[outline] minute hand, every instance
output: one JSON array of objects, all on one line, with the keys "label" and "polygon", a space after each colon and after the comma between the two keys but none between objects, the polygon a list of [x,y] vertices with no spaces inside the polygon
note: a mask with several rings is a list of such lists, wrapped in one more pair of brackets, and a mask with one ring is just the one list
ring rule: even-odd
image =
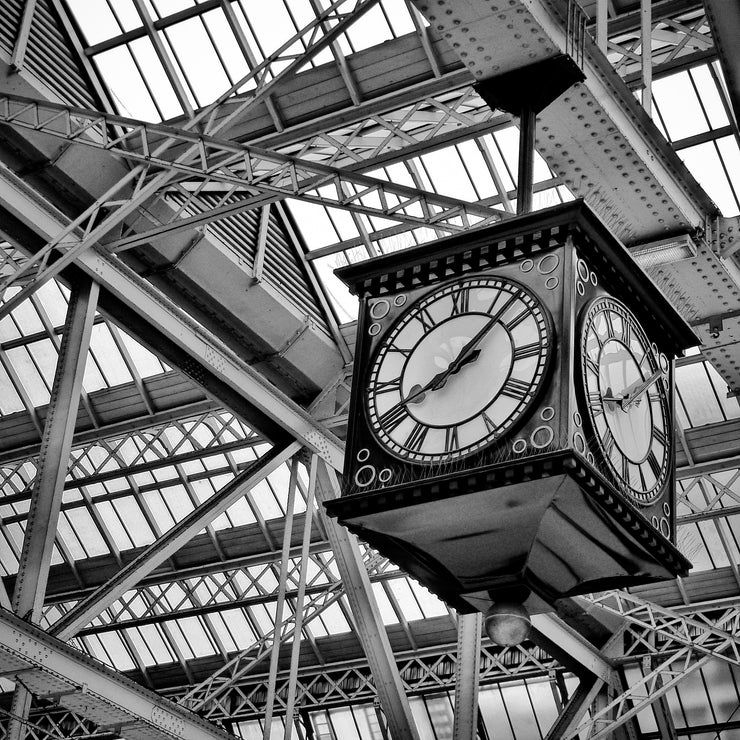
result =
[{"label": "minute hand", "polygon": [[438,373],[427,383],[423,387],[413,388],[411,394],[401,403],[418,403],[422,401],[429,390],[437,390],[443,387],[450,376],[456,373],[466,364],[473,361],[477,358],[476,347],[498,322],[503,314],[517,298],[512,295],[506,301],[486,322],[482,328],[466,343],[456,357],[445,370]]},{"label": "minute hand", "polygon": [[628,393],[623,399],[621,403],[622,410],[626,411],[627,410],[636,403],[639,398],[651,385],[664,376],[664,374],[661,370],[657,370],[651,375]]}]

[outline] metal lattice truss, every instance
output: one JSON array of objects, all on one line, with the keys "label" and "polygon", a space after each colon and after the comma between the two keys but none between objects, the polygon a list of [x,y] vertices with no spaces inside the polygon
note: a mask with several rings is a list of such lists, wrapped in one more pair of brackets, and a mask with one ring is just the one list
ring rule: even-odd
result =
[{"label": "metal lattice truss", "polygon": [[[140,164],[109,190],[107,195],[72,223],[63,235],[48,244],[14,273],[0,283],[1,292],[23,281],[28,284],[4,303],[0,311],[1,318],[75,258],[80,252],[101,239],[141,203],[153,195],[177,175],[198,179],[198,190],[215,181],[232,185],[244,192],[245,199],[208,211],[208,222],[239,211],[261,206],[280,198],[293,197],[418,226],[435,226],[452,232],[501,220],[501,213],[489,208],[391,183],[375,178],[206,135],[103,114],[6,96],[0,96],[0,120],[12,125],[43,132],[105,150]],[[163,232],[152,230],[136,236],[136,242],[146,241]],[[198,220],[198,216],[179,220],[178,227],[191,228]],[[101,209],[116,211],[98,224]],[[110,241],[106,246],[114,250],[124,245]],[[62,257],[50,262],[54,250],[62,252]],[[75,237],[78,227],[81,231],[79,242]]]},{"label": "metal lattice truss", "polygon": [[[325,666],[321,669],[299,674],[297,703],[306,708],[345,705],[355,703],[372,703],[377,696],[373,678],[365,660]],[[454,686],[455,670],[458,658],[454,645],[445,648],[421,649],[407,655],[395,655],[406,694],[412,695],[451,690]],[[537,676],[562,671],[562,667],[542,650],[532,645],[503,648],[488,645],[482,648],[480,659],[481,670],[480,679],[483,685],[505,680]],[[216,701],[209,705],[207,716],[214,721],[243,720],[260,716],[264,711],[264,703],[267,692],[267,676],[255,673],[230,686]],[[276,697],[278,710],[284,713],[289,677],[284,671],[278,674]],[[171,693],[170,697],[178,701],[178,693]]]},{"label": "metal lattice truss", "polygon": [[[171,420],[122,437],[106,437],[73,449],[68,470],[68,487],[89,485],[122,476],[131,476],[137,473],[185,462],[202,457],[265,444],[265,440],[232,414],[222,411],[208,411],[194,416]],[[0,471],[0,484],[17,495],[29,495],[36,476],[38,457],[31,457],[6,464]]]},{"label": "metal lattice truss", "polygon": [[[497,195],[475,203],[444,196],[427,189],[416,159],[427,152],[473,140],[484,154],[479,138],[513,123],[509,116],[491,112],[470,87],[471,75],[440,70],[432,46],[435,41],[417,9],[407,6],[436,80],[451,79],[445,90],[422,88],[399,97],[396,105],[365,104],[338,40],[359,17],[380,4],[377,0],[345,0],[313,6],[315,17],[259,62],[244,39],[238,39],[251,70],[213,103],[198,112],[192,105],[162,43],[160,32],[143,1],[135,0],[145,36],[152,44],[186,117],[173,126],[1,93],[0,120],[20,131],[49,135],[68,144],[106,152],[128,168],[125,175],[32,257],[6,244],[0,254],[0,294],[6,294],[0,317],[8,315],[85,251],[98,247],[114,255],[178,231],[210,226],[239,213],[291,198],[349,212],[359,234],[308,254],[307,261],[362,246],[367,255],[378,253],[381,240],[409,231],[420,241],[505,218],[515,194],[506,188],[490,158],[486,161]],[[229,560],[210,520],[203,528],[219,560],[196,569],[179,568],[174,558],[153,575],[154,564],[144,562],[125,593],[100,601],[83,627],[69,628],[77,646],[96,635],[119,633],[144,681],[154,672],[125,633],[145,625],[158,625],[172,642],[171,622],[265,604],[275,608],[273,628],[250,622],[254,638],[246,649],[229,651],[213,630],[208,637],[219,647],[206,676],[175,648],[176,658],[189,684],[165,692],[175,701],[217,723],[308,709],[379,701],[377,666],[355,659],[300,669],[293,654],[289,670],[280,649],[308,641],[321,661],[310,626],[336,604],[354,630],[362,632],[348,606],[347,584],[312,500],[315,479],[308,485],[295,471],[307,461],[298,455],[290,461],[292,502],[280,520],[266,520],[250,491],[244,494],[265,544],[263,553]],[[127,559],[97,512],[96,504],[133,496],[154,532],[158,532],[155,512],[146,509],[146,495],[156,487],[181,485],[196,507],[195,480],[240,475],[266,441],[229,412],[211,409],[114,436],[100,435],[72,447],[64,490],[79,492],[79,500],[61,503],[62,514],[77,508],[87,511],[119,566]],[[623,620],[619,649],[604,661],[619,668],[640,666],[641,678],[593,710],[587,720],[574,722],[574,732],[603,738],[675,689],[681,680],[713,659],[740,666],[740,612],[734,601],[668,609],[629,594],[616,592],[592,598],[589,609]],[[281,81],[308,67],[319,52],[330,51],[353,105],[329,127],[283,129],[274,99]],[[652,63],[655,73],[716,54],[703,10],[665,2],[652,19]],[[725,518],[740,511],[737,471],[684,476],[678,496],[679,524],[716,518],[728,556],[732,556],[732,532]],[[457,656],[451,643],[401,652],[395,656],[401,688],[410,696],[450,691],[454,686]],[[480,657],[481,684],[561,673],[564,669],[540,648],[528,645],[504,650],[483,646]],[[126,728],[57,708],[25,719],[20,713],[12,718],[34,739],[124,734]],[[21,528],[42,460],[33,455],[4,464],[0,472],[8,512],[2,526]],[[639,85],[643,39],[633,18],[614,22],[607,50],[615,69],[630,85]],[[44,605],[43,625],[53,633],[57,622],[72,619],[96,589],[76,569],[75,558],[57,537],[57,546],[77,581],[75,593],[57,594]],[[348,387],[346,373],[313,404],[316,417],[333,429],[346,422]],[[263,103],[277,131],[247,145],[229,137]],[[404,578],[388,561],[365,549],[361,566],[370,582],[382,585]],[[20,70],[33,20],[35,3],[27,3],[13,57]],[[402,161],[414,185],[394,184],[383,169]],[[125,489],[100,494],[98,487],[112,481],[125,481]],[[413,647],[413,631],[402,616],[399,626]],[[144,473],[157,476],[151,489],[139,482]],[[378,229],[369,232],[362,217],[370,216]],[[301,547],[289,542],[303,528]],[[561,182],[554,177],[539,186],[552,188]],[[203,470],[194,473],[190,465],[206,461]],[[233,15],[232,2],[217,3]],[[22,674],[7,670],[22,686]],[[111,49],[128,39],[109,40]],[[295,499],[307,505],[299,514]]]},{"label": "metal lattice truss", "polygon": [[[658,12],[653,15],[651,26],[651,61],[654,75],[664,69],[670,69],[679,60],[685,62],[687,57],[694,59],[711,57],[714,52],[714,43],[703,8],[695,8],[688,11],[670,13],[670,6],[666,4],[668,13]],[[617,72],[629,81],[638,79],[642,62],[642,39],[638,23],[637,28],[610,36],[608,44],[608,56]]]},{"label": "metal lattice truss", "polygon": [[[98,241],[173,178],[175,171],[167,170],[150,178],[149,156],[159,157],[179,140],[167,135],[155,148],[139,159],[142,163],[133,168],[22,267],[0,284],[0,295],[4,295],[7,288],[22,279],[25,284],[30,277],[32,281],[6,301],[0,310],[0,316],[5,315],[47,280],[57,274],[80,253]],[[261,62],[252,67],[247,74],[212,103],[190,117],[184,129],[191,130],[200,125],[205,134],[214,135],[265,97],[280,80],[289,76],[305,65],[378,0],[337,0],[315,16],[291,38]],[[185,150],[172,163],[184,164],[202,158],[202,146],[197,137],[187,143]],[[237,91],[251,83],[255,84],[254,94],[246,98],[233,96]],[[297,41],[305,43],[303,52],[297,55],[290,50]],[[52,254],[62,251],[62,256],[51,263]],[[102,220],[97,217],[102,211],[107,214]]]},{"label": "metal lattice truss", "polygon": [[628,623],[624,633],[625,649],[618,662],[625,665],[638,654],[647,668],[640,679],[631,681],[628,688],[596,711],[564,737],[568,739],[586,732],[590,738],[604,738],[661,698],[691,673],[707,664],[710,660],[719,659],[736,666],[740,665],[740,609],[736,603],[713,605],[686,613],[663,608],[626,592],[610,592],[590,599],[595,607],[623,618]]},{"label": "metal lattice truss", "polygon": [[691,478],[687,478],[682,481],[682,485],[677,488],[677,503],[685,506],[688,513],[682,516],[682,521],[690,521],[709,516],[720,517],[729,516],[740,511],[740,493],[735,489],[740,479],[740,470],[729,470],[725,475],[720,472],[714,473],[707,473]]},{"label": "metal lattice truss", "polygon": [[[208,707],[222,695],[242,677],[250,672],[266,658],[270,655],[275,641],[283,643],[294,638],[299,621],[304,626],[341,598],[344,593],[344,585],[339,581],[335,580],[321,591],[304,602],[301,609],[296,611],[273,629],[265,634],[248,649],[240,652],[232,658],[207,679],[189,690],[184,696],[180,697],[179,702],[191,710],[208,715]],[[386,559],[376,553],[371,554],[365,565],[369,570],[373,570],[383,564]],[[300,567],[305,568],[305,560]]]},{"label": "metal lattice truss", "polygon": [[[316,552],[310,552],[306,563],[302,562],[297,553],[288,561],[284,584],[278,584],[278,564],[273,560],[242,567],[220,569],[216,572],[185,578],[179,573],[177,579],[157,584],[142,585],[127,593],[78,634],[82,636],[117,630],[130,626],[156,623],[214,612],[245,608],[258,603],[268,603],[276,598],[281,587],[287,599],[295,599],[299,588],[301,568],[308,568],[310,575],[305,582],[305,592],[311,595],[343,586],[336,573],[335,558],[325,543],[317,543]],[[45,612],[45,625],[51,627],[56,619],[74,608],[75,601],[47,605]],[[371,579],[384,576],[399,577],[399,572],[388,560],[373,560],[374,566],[370,572]],[[260,640],[266,636],[255,621],[250,625]]]}]

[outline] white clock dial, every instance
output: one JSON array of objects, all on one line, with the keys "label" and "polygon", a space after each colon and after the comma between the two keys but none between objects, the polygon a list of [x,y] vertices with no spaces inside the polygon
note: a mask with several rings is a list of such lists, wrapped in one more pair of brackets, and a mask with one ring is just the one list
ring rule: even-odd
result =
[{"label": "white clock dial", "polygon": [[661,492],[669,474],[672,449],[667,359],[652,348],[644,332],[634,316],[622,303],[613,298],[603,297],[594,300],[585,310],[581,338],[581,368],[587,413],[600,456],[612,475],[638,503],[651,503]]},{"label": "white clock dial", "polygon": [[476,452],[500,437],[525,413],[541,386],[552,353],[553,335],[548,312],[528,289],[515,281],[489,276],[463,278],[436,289],[408,308],[381,342],[370,369],[367,394],[367,409],[371,427],[381,443],[395,455],[406,460],[429,464],[458,459]]}]

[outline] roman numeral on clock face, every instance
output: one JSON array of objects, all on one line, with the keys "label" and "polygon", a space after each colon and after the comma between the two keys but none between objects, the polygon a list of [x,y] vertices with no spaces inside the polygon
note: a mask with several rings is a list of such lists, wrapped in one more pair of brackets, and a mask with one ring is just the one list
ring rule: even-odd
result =
[{"label": "roman numeral on clock face", "polygon": [[400,378],[392,378],[394,379],[383,381],[377,381],[374,386],[376,395],[391,392],[400,392]]},{"label": "roman numeral on clock face", "polygon": [[603,434],[601,439],[604,453],[607,458],[611,457],[611,455],[615,447],[615,439],[610,429],[606,428]]},{"label": "roman numeral on clock face", "polygon": [[665,432],[662,428],[654,427],[653,430],[653,436],[655,440],[665,447],[668,441],[667,436]]},{"label": "roman numeral on clock face", "polygon": [[379,423],[386,432],[390,432],[400,425],[408,416],[406,408],[403,404],[399,404],[392,407],[378,418]]},{"label": "roman numeral on clock face", "polygon": [[404,446],[409,450],[417,452],[422,449],[425,439],[429,429],[425,424],[417,423],[405,441]]},{"label": "roman numeral on clock face", "polygon": [[539,355],[541,347],[540,342],[534,342],[529,344],[516,347],[513,354],[513,358],[514,362],[525,358]]},{"label": "roman numeral on clock face", "polygon": [[601,396],[600,392],[589,392],[588,397],[588,402],[591,409],[592,414],[595,416],[603,413],[603,408]]},{"label": "roman numeral on clock face", "polygon": [[416,316],[417,320],[422,324],[422,327],[425,333],[428,332],[436,326],[437,322],[432,316],[426,308],[421,308],[418,312]]},{"label": "roman numeral on clock face", "polygon": [[648,454],[647,460],[651,470],[656,478],[660,478],[661,469],[661,465],[653,451]]},{"label": "roman numeral on clock face", "polygon": [[458,426],[450,426],[445,431],[445,451],[451,451],[456,450],[460,447],[458,435]]},{"label": "roman numeral on clock face", "polygon": [[530,384],[516,378],[510,377],[506,382],[501,390],[501,394],[515,399],[521,401],[530,393]]},{"label": "roman numeral on clock face", "polygon": [[512,318],[507,321],[502,322],[506,329],[510,332],[523,321],[531,314],[530,310],[526,307],[518,313]]},{"label": "roman numeral on clock face", "polygon": [[453,308],[453,314],[457,314],[468,313],[470,309],[470,290],[466,288],[462,288],[452,294]]}]

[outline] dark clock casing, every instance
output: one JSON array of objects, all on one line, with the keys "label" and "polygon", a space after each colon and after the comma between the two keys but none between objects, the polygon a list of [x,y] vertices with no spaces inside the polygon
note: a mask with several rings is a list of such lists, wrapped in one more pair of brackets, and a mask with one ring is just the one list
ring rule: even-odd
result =
[{"label": "dark clock casing", "polygon": [[[342,496],[327,504],[327,512],[460,611],[486,610],[492,601],[506,599],[510,593],[529,594],[529,608],[541,609],[561,597],[658,580],[686,573],[690,565],[675,547],[674,455],[660,492],[647,504],[628,494],[602,458],[587,417],[580,364],[578,333],[589,303],[601,296],[617,297],[636,316],[651,343],[670,360],[668,384],[673,385],[673,358],[698,342],[693,332],[607,228],[580,200],[337,270],[337,274],[361,298]],[[502,437],[466,458],[433,465],[403,461],[387,450],[372,431],[365,401],[372,363],[379,344],[407,308],[440,285],[462,277],[493,275],[525,283],[553,318],[554,347],[545,378],[531,404]]]}]

